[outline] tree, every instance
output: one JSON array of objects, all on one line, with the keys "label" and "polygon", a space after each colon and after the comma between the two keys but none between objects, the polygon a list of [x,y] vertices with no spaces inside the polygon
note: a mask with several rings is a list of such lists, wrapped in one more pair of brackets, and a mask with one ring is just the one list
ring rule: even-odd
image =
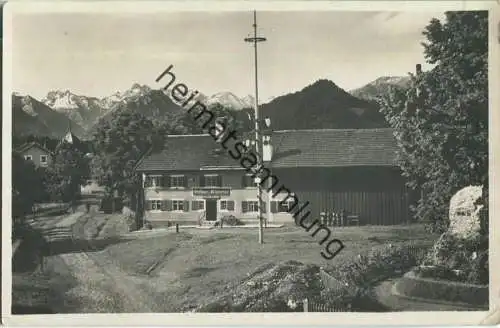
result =
[{"label": "tree", "polygon": [[13,152],[12,155],[12,210],[13,218],[21,217],[32,212],[33,205],[42,198],[43,190],[43,186],[41,176],[39,172],[31,161],[26,161],[17,153]]},{"label": "tree", "polygon": [[91,163],[92,176],[96,179],[99,184],[105,187],[108,196],[112,196],[116,190],[125,201],[128,197],[136,193],[140,185],[140,178],[134,173],[134,168],[138,160],[152,147],[159,150],[163,145],[164,137],[168,132],[165,127],[155,126],[152,122],[143,115],[137,112],[129,110],[122,111],[113,113],[110,120],[100,121],[93,136],[93,140],[95,153]]},{"label": "tree", "polygon": [[89,166],[84,154],[80,149],[76,149],[71,143],[62,142],[56,149],[51,165],[44,170],[44,184],[48,193],[50,194],[52,199],[61,201],[74,203],[78,200],[80,193],[80,187],[85,181],[89,175]]},{"label": "tree", "polygon": [[488,22],[488,12],[447,12],[444,24],[436,19],[431,20],[423,33],[427,40],[423,45],[425,57],[429,63],[435,65],[430,71],[410,75],[412,81],[410,89],[393,88],[391,92],[380,100],[381,111],[395,132],[399,147],[399,157],[403,173],[408,179],[410,187],[421,191],[421,196],[414,210],[417,218],[432,222],[432,227],[439,230],[445,227],[447,223],[449,200],[456,191],[468,185],[484,185],[487,199],[488,181]]}]

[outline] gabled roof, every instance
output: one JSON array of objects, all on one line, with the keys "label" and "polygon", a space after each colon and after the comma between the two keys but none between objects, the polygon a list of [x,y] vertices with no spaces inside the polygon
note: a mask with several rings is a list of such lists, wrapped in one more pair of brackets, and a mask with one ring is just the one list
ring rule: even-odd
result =
[{"label": "gabled roof", "polygon": [[[272,133],[271,143],[273,147],[273,157],[271,165],[274,168],[308,167],[338,167],[361,166],[397,166],[396,157],[397,145],[392,129],[321,129],[317,130],[296,130],[276,131]],[[234,159],[208,134],[201,135],[175,136],[167,137],[163,150],[158,152],[149,152],[139,161],[136,167],[137,171],[200,170],[209,167],[217,167],[226,169],[240,167],[239,161]],[[228,143],[229,149],[234,148]]]},{"label": "gabled roof", "polygon": [[39,149],[44,151],[49,154],[53,154],[53,152],[49,150],[45,147],[36,142],[30,142],[22,145],[16,149],[15,150],[16,152],[21,153],[26,151],[34,147],[39,148]]}]

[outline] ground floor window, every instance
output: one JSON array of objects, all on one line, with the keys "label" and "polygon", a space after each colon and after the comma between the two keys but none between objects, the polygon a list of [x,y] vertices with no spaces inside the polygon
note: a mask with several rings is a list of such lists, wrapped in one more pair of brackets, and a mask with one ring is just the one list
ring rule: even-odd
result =
[{"label": "ground floor window", "polygon": [[172,211],[184,211],[184,200],[172,200]]},{"label": "ground floor window", "polygon": [[161,209],[162,201],[160,200],[152,200],[151,203],[151,209],[154,210],[161,210],[162,208]]},{"label": "ground floor window", "polygon": [[278,212],[282,212],[282,213],[286,212],[290,212],[291,207],[292,209],[295,203],[296,202],[290,201],[286,202],[277,202],[277,208]]},{"label": "ground floor window", "polygon": [[242,212],[258,212],[258,208],[259,204],[258,201],[254,200],[256,201],[251,200],[253,201],[243,201],[242,204]]},{"label": "ground floor window", "polygon": [[198,210],[204,210],[205,208],[205,201],[203,200],[193,200],[192,203],[192,209],[193,211]]},{"label": "ground floor window", "polygon": [[234,201],[230,200],[220,200],[220,205],[219,207],[221,211],[234,211]]}]

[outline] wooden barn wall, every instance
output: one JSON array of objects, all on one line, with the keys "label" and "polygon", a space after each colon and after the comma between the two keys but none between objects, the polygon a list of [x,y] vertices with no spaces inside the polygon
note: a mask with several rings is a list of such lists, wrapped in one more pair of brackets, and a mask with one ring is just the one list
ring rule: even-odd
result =
[{"label": "wooden barn wall", "polygon": [[273,169],[272,174],[276,175],[279,180],[278,186],[283,184],[298,197],[300,202],[310,201],[309,209],[312,217],[319,217],[320,212],[327,211],[339,212],[343,209],[351,214],[360,216],[360,224],[381,225],[389,225],[405,223],[410,221],[411,217],[409,209],[411,200],[410,192],[405,186],[404,180],[401,176],[399,171],[391,168],[363,168],[316,170],[300,169],[286,170]]}]

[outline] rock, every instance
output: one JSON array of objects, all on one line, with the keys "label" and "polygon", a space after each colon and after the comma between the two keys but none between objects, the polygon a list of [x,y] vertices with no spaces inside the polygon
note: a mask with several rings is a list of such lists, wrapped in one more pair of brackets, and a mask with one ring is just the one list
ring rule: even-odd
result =
[{"label": "rock", "polygon": [[450,200],[449,217],[450,224],[448,230],[449,233],[457,237],[467,239],[480,233],[481,225],[481,210],[483,209],[484,205],[479,202],[482,196],[482,186],[468,186],[458,191]]}]

